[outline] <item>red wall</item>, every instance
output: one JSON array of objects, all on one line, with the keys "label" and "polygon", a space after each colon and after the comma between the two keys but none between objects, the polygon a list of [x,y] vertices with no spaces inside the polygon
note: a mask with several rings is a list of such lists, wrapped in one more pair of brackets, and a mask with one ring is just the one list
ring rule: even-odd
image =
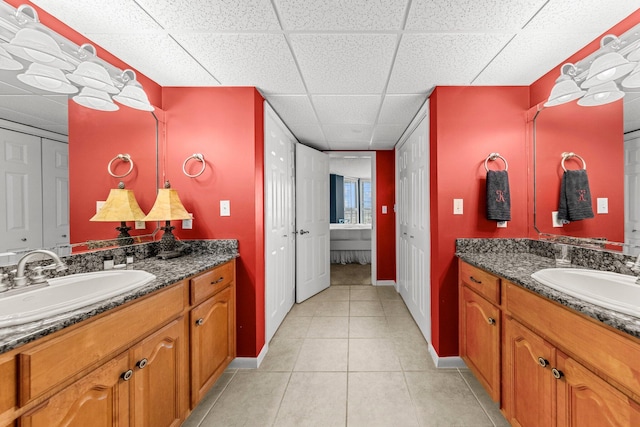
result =
[{"label": "red wall", "polygon": [[[395,202],[395,150],[390,150],[386,151],[376,151],[376,223],[377,231],[376,235],[377,267],[377,280],[395,280],[396,276],[396,256],[395,252],[396,246],[396,230],[394,206]],[[387,206],[387,214],[382,214],[382,206]]]},{"label": "red wall", "polygon": [[[528,227],[527,218],[528,206],[527,197],[529,160],[526,140],[525,113],[529,104],[529,91],[527,87],[437,87],[430,98],[431,224],[431,297],[432,345],[440,357],[458,355],[458,316],[457,261],[454,254],[456,237],[510,238],[526,236]],[[511,194],[512,218],[506,229],[496,228],[496,222],[486,220],[485,177],[484,161],[490,152],[497,152],[507,159]],[[453,215],[453,198],[462,198],[464,202],[463,215]],[[492,169],[503,169],[502,162],[489,162]]]},{"label": "red wall", "polygon": [[[264,227],[263,194],[264,185],[263,170],[263,99],[255,88],[209,88],[195,87],[191,88],[163,88],[163,104],[166,110],[167,165],[165,174],[179,194],[184,205],[194,215],[193,230],[182,230],[178,223],[174,233],[179,239],[238,239],[240,256],[237,262],[237,343],[238,357],[256,357],[264,344]],[[203,153],[207,166],[205,172],[197,178],[188,178],[182,173],[183,160],[194,153]],[[221,217],[219,213],[219,200],[230,200],[231,217]]]}]

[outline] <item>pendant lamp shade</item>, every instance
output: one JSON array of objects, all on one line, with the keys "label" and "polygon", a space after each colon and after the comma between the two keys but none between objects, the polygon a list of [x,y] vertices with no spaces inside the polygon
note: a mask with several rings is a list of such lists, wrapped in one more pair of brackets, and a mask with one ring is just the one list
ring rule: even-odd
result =
[{"label": "pendant lamp shade", "polygon": [[78,65],[77,69],[72,73],[67,75],[67,77],[70,81],[79,85],[99,90],[113,94],[118,93],[118,89],[114,85],[107,71],[102,65],[93,62],[85,61]]},{"label": "pendant lamp shade", "polygon": [[571,79],[565,76],[562,76],[557,79],[548,99],[544,106],[547,107],[555,106],[570,102],[580,98],[585,95],[586,91],[580,89],[576,83]]},{"label": "pendant lamp shade", "polygon": [[578,100],[578,105],[585,106],[597,106],[607,104],[618,100],[624,97],[624,92],[620,91],[615,82],[612,81],[590,88],[587,92],[585,96]]},{"label": "pendant lamp shade", "polygon": [[107,222],[138,221],[144,220],[145,216],[144,212],[140,208],[133,191],[129,189],[120,188],[116,189],[111,189],[108,197],[105,203],[102,207],[89,221]]},{"label": "pendant lamp shade", "polygon": [[152,208],[143,220],[146,221],[167,221],[176,220],[191,219],[191,217],[183,205],[179,197],[177,190],[170,188],[164,188],[158,190],[157,198]]},{"label": "pendant lamp shade", "polygon": [[77,93],[79,89],[68,81],[63,72],[59,69],[36,63],[31,63],[26,72],[18,75],[17,78],[22,82],[30,86],[43,90],[56,93],[69,94]]},{"label": "pendant lamp shade", "polygon": [[51,36],[41,31],[30,28],[23,28],[18,31],[10,42],[3,45],[4,48],[13,55],[31,62],[47,65],[56,68],[69,71],[73,70],[75,66],[67,61],[58,44]]},{"label": "pendant lamp shade", "polygon": [[154,111],[154,107],[150,103],[146,94],[142,88],[134,84],[127,84],[118,95],[114,95],[113,99],[119,103],[132,108],[145,111]]},{"label": "pendant lamp shade", "polygon": [[79,94],[72,97],[73,101],[82,106],[96,110],[105,111],[117,111],[119,108],[112,100],[106,92],[89,87],[84,87]]},{"label": "pendant lamp shade", "polygon": [[613,81],[627,74],[633,70],[636,64],[630,62],[617,52],[609,52],[595,59],[590,67],[586,80],[582,83],[581,87],[586,89],[600,85],[603,83]]}]

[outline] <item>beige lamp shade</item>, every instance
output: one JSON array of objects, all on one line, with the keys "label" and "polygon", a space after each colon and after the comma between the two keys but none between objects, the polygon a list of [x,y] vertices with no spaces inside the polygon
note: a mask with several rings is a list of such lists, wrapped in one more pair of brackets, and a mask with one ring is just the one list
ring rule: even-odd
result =
[{"label": "beige lamp shade", "polygon": [[103,207],[89,220],[92,221],[113,222],[136,221],[144,220],[145,216],[138,203],[132,190],[128,189],[111,189],[108,197]]},{"label": "beige lamp shade", "polygon": [[143,220],[144,221],[163,221],[191,219],[191,217],[183,205],[179,197],[177,190],[169,188],[159,189],[156,200],[151,210]]}]

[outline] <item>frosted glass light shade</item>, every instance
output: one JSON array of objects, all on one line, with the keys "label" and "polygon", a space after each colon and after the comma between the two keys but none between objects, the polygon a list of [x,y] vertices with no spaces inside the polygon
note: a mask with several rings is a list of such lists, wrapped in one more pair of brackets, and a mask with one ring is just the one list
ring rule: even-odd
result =
[{"label": "frosted glass light shade", "polygon": [[580,98],[585,95],[586,91],[581,90],[572,79],[563,76],[557,80],[551,92],[547,102],[543,105],[546,107],[557,106]]},{"label": "frosted glass light shade", "polygon": [[78,88],[71,84],[60,69],[37,63],[31,63],[26,72],[18,75],[17,78],[24,83],[35,88],[51,92],[67,94],[78,93]]},{"label": "frosted glass light shade", "polygon": [[85,61],[78,65],[77,69],[72,73],[67,75],[67,77],[70,81],[79,85],[99,90],[113,94],[118,93],[118,89],[114,85],[106,69],[101,65],[93,62]]},{"label": "frosted glass light shade", "polygon": [[179,197],[177,190],[169,188],[158,189],[157,198],[152,208],[143,220],[146,221],[163,221],[191,219],[191,217],[183,205]]},{"label": "frosted glass light shade", "polygon": [[627,88],[640,88],[640,64],[638,64],[631,73],[628,74],[621,83],[622,87]]},{"label": "frosted glass light shade", "polygon": [[18,61],[13,58],[4,48],[0,47],[0,69],[5,70],[21,70],[25,67]]},{"label": "frosted glass light shade", "polygon": [[590,88],[587,92],[585,96],[578,100],[578,105],[585,106],[597,106],[607,104],[618,100],[624,97],[624,92],[620,91],[615,82],[612,81]]},{"label": "frosted glass light shade", "polygon": [[88,87],[84,87],[79,94],[72,98],[74,102],[85,107],[102,111],[115,111],[120,108],[113,102],[108,94],[102,91]]},{"label": "frosted glass light shade", "polygon": [[2,46],[13,55],[31,62],[38,63],[63,70],[71,71],[76,67],[67,61],[58,44],[51,36],[41,31],[30,28],[23,28],[18,31],[14,37],[9,43],[6,43]]},{"label": "frosted glass light shade", "polygon": [[591,65],[586,80],[582,83],[581,87],[586,89],[603,84],[603,83],[613,81],[631,72],[635,66],[635,64],[630,62],[617,52],[610,52],[595,59]]},{"label": "frosted glass light shade", "polygon": [[128,189],[111,189],[108,198],[103,206],[89,221],[108,222],[114,222],[137,221],[143,220],[145,216],[138,203],[132,190]]},{"label": "frosted glass light shade", "polygon": [[125,86],[119,94],[113,97],[115,101],[129,107],[140,110],[147,111],[154,111],[154,107],[150,103],[146,94],[142,88],[134,84],[130,84]]}]

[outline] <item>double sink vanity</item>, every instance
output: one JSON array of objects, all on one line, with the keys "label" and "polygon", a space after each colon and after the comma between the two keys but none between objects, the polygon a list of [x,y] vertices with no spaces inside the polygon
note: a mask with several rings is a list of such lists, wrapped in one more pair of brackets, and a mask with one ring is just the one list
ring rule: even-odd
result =
[{"label": "double sink vanity", "polygon": [[573,247],[574,266],[567,268],[556,268],[552,243],[526,239],[458,239],[457,254],[459,261],[459,354],[513,426],[627,426],[640,425],[640,306],[638,302],[640,287],[626,264],[628,257],[612,252]]},{"label": "double sink vanity", "polygon": [[18,291],[10,290],[0,294],[0,427],[68,425],[96,425],[176,426],[182,423],[236,355],[235,292],[235,259],[238,255],[237,240],[199,242],[191,254],[171,260],[158,260],[154,257],[138,258],[123,270],[86,271],[101,265],[102,251],[65,258],[70,274],[49,279],[50,284]]}]

